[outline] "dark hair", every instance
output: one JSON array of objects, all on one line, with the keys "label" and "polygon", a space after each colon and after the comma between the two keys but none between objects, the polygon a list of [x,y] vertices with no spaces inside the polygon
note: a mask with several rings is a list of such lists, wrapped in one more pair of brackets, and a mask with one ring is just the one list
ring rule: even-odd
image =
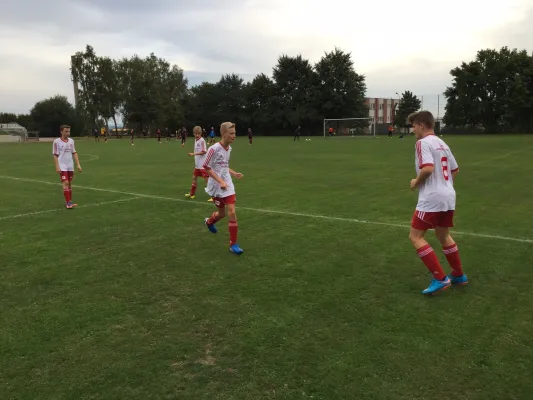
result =
[{"label": "dark hair", "polygon": [[420,112],[416,112],[409,115],[407,122],[412,125],[415,124],[421,124],[425,126],[426,128],[430,129],[434,129],[435,125],[435,121],[433,116],[431,112],[427,111],[418,111]]}]

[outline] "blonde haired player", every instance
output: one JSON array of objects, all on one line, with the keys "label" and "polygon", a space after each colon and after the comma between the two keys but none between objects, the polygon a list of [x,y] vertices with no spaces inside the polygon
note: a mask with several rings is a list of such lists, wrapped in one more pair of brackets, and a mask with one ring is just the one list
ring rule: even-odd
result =
[{"label": "blonde haired player", "polygon": [[230,122],[223,122],[220,127],[221,139],[219,142],[210,147],[203,166],[209,175],[208,185],[206,191],[213,199],[218,210],[213,213],[211,217],[205,219],[204,222],[210,232],[217,233],[216,223],[226,216],[226,207],[229,219],[228,225],[230,237],[229,250],[235,254],[240,255],[243,251],[237,242],[238,227],[235,207],[236,199],[236,194],[232,178],[241,179],[243,175],[230,169],[229,165],[231,149],[230,144],[234,142],[236,135],[235,124]]},{"label": "blonde haired player", "polygon": [[66,202],[66,208],[71,209],[78,205],[72,203],[72,189],[71,185],[74,173],[74,161],[76,161],[76,165],[79,172],[82,172],[82,170],[77,153],[75,149],[74,140],[70,138],[70,126],[66,125],[60,126],[61,138],[56,138],[53,143],[53,157],[56,171],[60,176],[63,188],[63,192]]},{"label": "blonde haired player", "polygon": [[[197,181],[198,177],[202,177],[207,183],[209,176],[203,167],[204,162],[206,158],[206,153],[207,153],[205,141],[202,136],[202,128],[199,126],[195,126],[193,129],[193,133],[195,137],[194,152],[187,154],[190,156],[194,156],[195,160],[195,168],[193,172],[193,179],[190,192],[184,195],[188,198],[194,199],[197,187]],[[213,200],[211,197],[208,201],[212,202]]]},{"label": "blonde haired player", "polygon": [[[412,125],[416,138],[415,162],[417,177],[411,180],[410,185],[412,190],[419,189],[418,202],[412,220],[410,233],[409,237],[421,260],[432,274],[433,278],[429,286],[421,293],[431,294],[448,289],[452,284],[459,285],[465,285],[469,282],[463,271],[457,245],[450,234],[450,228],[454,226],[453,220],[456,203],[456,193],[454,187],[454,181],[460,169],[448,145],[434,134],[434,128],[435,122],[432,113],[428,111],[421,111],[411,114],[408,118],[408,123]],[[424,237],[428,229],[434,229],[452,271],[451,276],[446,276],[434,251]]]}]

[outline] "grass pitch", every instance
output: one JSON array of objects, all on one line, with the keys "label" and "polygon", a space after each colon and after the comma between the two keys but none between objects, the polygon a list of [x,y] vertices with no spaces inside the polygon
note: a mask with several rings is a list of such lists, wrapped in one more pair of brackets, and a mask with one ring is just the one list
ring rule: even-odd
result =
[{"label": "grass pitch", "polygon": [[[214,210],[200,184],[196,200],[185,201],[192,175],[192,140],[184,150],[177,142],[157,144],[155,140],[137,140],[133,147],[127,139],[96,143],[86,139],[75,142],[85,172],[75,175],[74,200],[81,208],[65,211],[59,179],[52,166],[51,143],[0,144],[0,398],[5,399],[348,399],[533,399],[533,297],[531,293],[533,250],[533,156],[533,137],[519,136],[445,137],[462,168],[457,180],[458,204],[455,237],[471,284],[428,299],[420,294],[431,278],[408,241],[408,228],[417,197],[408,188],[414,173],[414,139],[315,139],[294,143],[291,138],[255,138],[253,147],[241,136],[233,146],[231,167],[245,176],[236,183],[239,242],[245,252],[240,258],[228,252],[227,220],[220,222],[218,235],[209,234],[202,221]],[[440,247],[430,235],[435,250]]]}]

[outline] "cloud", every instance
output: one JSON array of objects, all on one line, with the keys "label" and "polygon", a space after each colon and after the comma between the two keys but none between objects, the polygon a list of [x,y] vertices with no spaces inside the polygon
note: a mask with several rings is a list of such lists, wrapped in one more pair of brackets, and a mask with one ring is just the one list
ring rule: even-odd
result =
[{"label": "cloud", "polygon": [[[239,73],[247,81],[260,72],[270,75],[279,55],[302,55],[314,63],[327,51],[331,51],[336,46],[352,53],[357,71],[367,77],[368,95],[388,97],[405,90],[428,95],[442,93],[449,83],[449,70],[463,61],[474,58],[478,48],[507,46],[532,49],[533,45],[533,27],[529,24],[533,11],[527,0],[511,0],[487,5],[479,0],[449,0],[438,5],[424,0],[382,0],[378,8],[374,2],[348,2],[344,0],[328,0],[327,4],[317,0],[69,0],[17,0],[5,5],[0,16],[0,111],[27,112],[35,102],[58,93],[66,95],[72,100],[72,85],[69,72],[70,56],[91,43],[98,55],[120,58],[134,55],[147,56],[152,52],[183,68],[192,85],[204,80],[215,81],[224,73]],[[425,11],[429,17],[415,17]]]}]

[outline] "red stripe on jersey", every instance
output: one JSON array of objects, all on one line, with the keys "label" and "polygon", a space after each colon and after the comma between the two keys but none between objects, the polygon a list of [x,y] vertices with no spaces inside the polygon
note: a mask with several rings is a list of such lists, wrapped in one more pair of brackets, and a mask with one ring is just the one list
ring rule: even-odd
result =
[{"label": "red stripe on jersey", "polygon": [[425,167],[429,166],[433,167],[435,165],[432,163],[425,163],[427,164],[423,164],[419,166],[419,169],[421,169]]},{"label": "red stripe on jersey", "polygon": [[214,153],[214,147],[210,148],[207,154],[206,159],[203,165],[203,168],[207,170],[211,168],[208,165]]},{"label": "red stripe on jersey", "polygon": [[459,171],[459,168],[457,168],[450,171],[453,173]]},{"label": "red stripe on jersey", "polygon": [[422,165],[422,154],[421,143],[419,140],[416,144],[416,151],[418,159],[418,164],[421,165]]}]

